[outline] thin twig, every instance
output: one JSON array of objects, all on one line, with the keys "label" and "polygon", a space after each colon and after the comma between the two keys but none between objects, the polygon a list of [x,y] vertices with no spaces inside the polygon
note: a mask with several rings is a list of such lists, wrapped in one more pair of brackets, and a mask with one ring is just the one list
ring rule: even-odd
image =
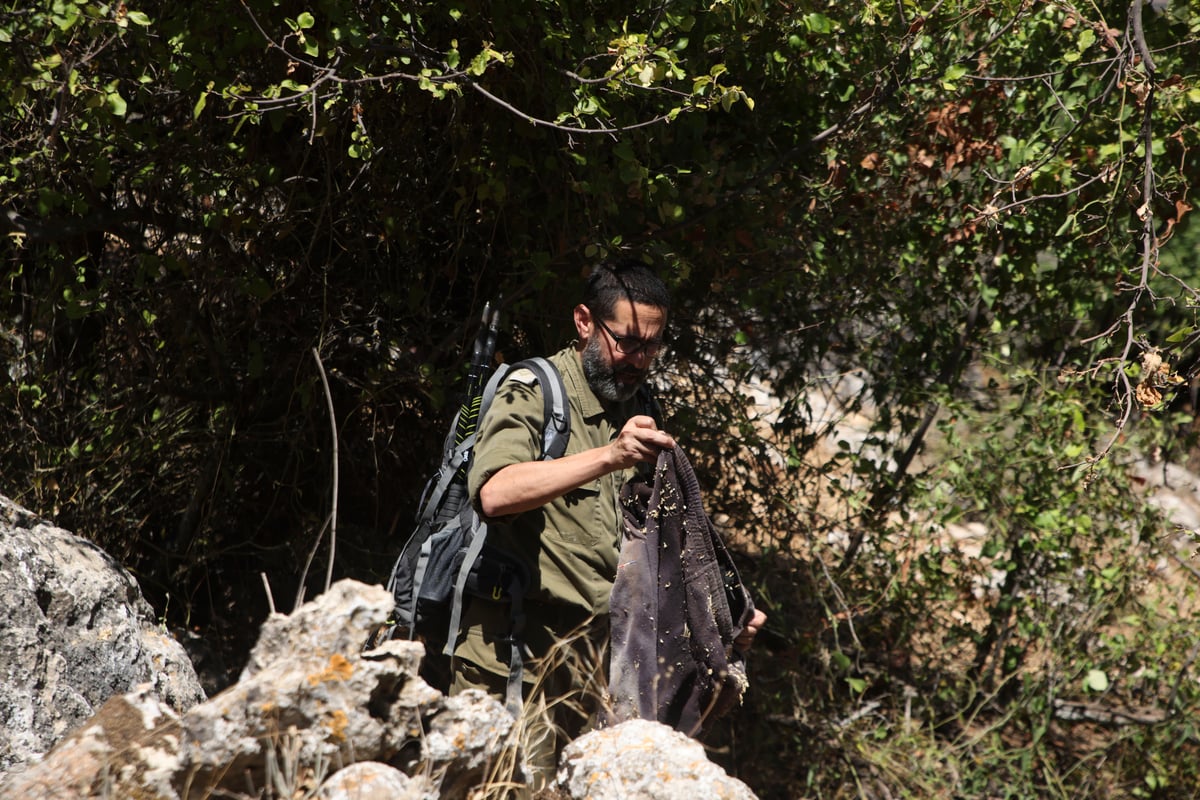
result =
[{"label": "thin twig", "polygon": [[[1123,62],[1132,67],[1134,51],[1140,55],[1147,85],[1140,134],[1143,151],[1142,205],[1135,211],[1142,223],[1140,250],[1141,254],[1138,283],[1129,285],[1123,291],[1132,291],[1132,297],[1123,313],[1103,332],[1083,340],[1083,345],[1115,335],[1123,327],[1125,331],[1125,340],[1121,355],[1113,359],[1105,359],[1098,364],[1093,374],[1106,364],[1116,363],[1115,376],[1117,387],[1113,390],[1121,405],[1121,413],[1113,431],[1098,453],[1091,456],[1083,463],[1094,464],[1106,457],[1120,437],[1131,419],[1137,404],[1134,386],[1124,367],[1129,361],[1137,340],[1136,311],[1143,298],[1151,294],[1150,278],[1158,258],[1158,242],[1155,230],[1154,196],[1156,189],[1153,149],[1153,113],[1155,109],[1156,69],[1144,36],[1142,17],[1143,0],[1130,0],[1128,38],[1133,42],[1122,50]],[[1081,464],[1072,464],[1063,469],[1073,469]]]},{"label": "thin twig", "polygon": [[1153,707],[1123,707],[1098,703],[1090,703],[1055,700],[1052,714],[1055,718],[1071,721],[1088,721],[1111,727],[1120,727],[1133,724],[1140,725],[1157,725],[1169,718],[1169,710]]},{"label": "thin twig", "polygon": [[265,572],[260,573],[260,574],[265,590],[268,602],[269,610],[271,614],[276,614],[276,607],[274,601],[273,596],[268,577]]},{"label": "thin twig", "polygon": [[1198,570],[1192,566],[1183,558],[1174,552],[1168,551],[1168,556],[1172,558],[1179,566],[1189,572],[1192,576],[1198,580],[1200,580],[1200,570]]},{"label": "thin twig", "polygon": [[326,593],[331,586],[336,547],[336,532],[339,486],[338,437],[335,411],[326,372],[317,349],[313,347],[312,352],[318,368],[324,391],[329,417],[332,439],[332,470],[331,509],[329,518],[330,538],[329,558],[325,586]]},{"label": "thin twig", "polygon": [[298,609],[303,602],[306,592],[306,585],[307,575],[313,560],[323,538],[325,531],[329,527],[331,518],[327,516],[320,529],[307,557],[298,582],[297,592],[293,607],[293,610]]}]

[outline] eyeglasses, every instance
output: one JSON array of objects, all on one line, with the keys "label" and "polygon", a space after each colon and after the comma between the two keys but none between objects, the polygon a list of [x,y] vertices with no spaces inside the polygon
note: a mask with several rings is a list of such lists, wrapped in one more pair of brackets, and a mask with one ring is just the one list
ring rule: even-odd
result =
[{"label": "eyeglasses", "polygon": [[615,333],[601,320],[599,316],[593,313],[592,316],[595,321],[612,339],[616,350],[623,355],[634,355],[644,352],[651,356],[655,355],[662,348],[664,343],[663,339],[645,339],[629,335],[620,335]]}]

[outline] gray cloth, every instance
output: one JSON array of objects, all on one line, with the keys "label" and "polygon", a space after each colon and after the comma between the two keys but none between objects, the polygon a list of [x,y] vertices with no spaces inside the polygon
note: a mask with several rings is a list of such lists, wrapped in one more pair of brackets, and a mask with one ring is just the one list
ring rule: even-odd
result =
[{"label": "gray cloth", "polygon": [[700,736],[712,721],[739,704],[748,684],[743,657],[731,645],[753,615],[753,605],[728,552],[703,509],[697,478],[682,449],[661,453],[652,480],[640,475],[626,483],[621,495],[626,528],[611,598],[611,655],[609,689],[612,699],[612,724],[636,718],[659,721],[691,736]]}]

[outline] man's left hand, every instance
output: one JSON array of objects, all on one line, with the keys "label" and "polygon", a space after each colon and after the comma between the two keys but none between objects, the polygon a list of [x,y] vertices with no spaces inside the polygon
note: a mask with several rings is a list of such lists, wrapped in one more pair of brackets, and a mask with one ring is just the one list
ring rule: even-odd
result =
[{"label": "man's left hand", "polygon": [[759,609],[755,609],[751,619],[747,623],[740,635],[735,639],[734,644],[735,649],[742,653],[747,653],[751,647],[755,637],[760,628],[764,625],[767,619],[767,615]]}]

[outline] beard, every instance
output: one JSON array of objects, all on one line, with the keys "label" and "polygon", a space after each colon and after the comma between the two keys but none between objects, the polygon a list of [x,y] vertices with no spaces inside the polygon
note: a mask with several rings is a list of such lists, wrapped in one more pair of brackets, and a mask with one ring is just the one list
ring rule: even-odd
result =
[{"label": "beard", "polygon": [[[616,366],[606,360],[600,346],[600,337],[596,335],[590,337],[583,351],[581,360],[584,374],[591,389],[601,400],[609,402],[624,402],[633,398],[648,376],[648,371],[639,369],[631,365]],[[637,379],[629,381],[620,379],[630,377]]]}]

